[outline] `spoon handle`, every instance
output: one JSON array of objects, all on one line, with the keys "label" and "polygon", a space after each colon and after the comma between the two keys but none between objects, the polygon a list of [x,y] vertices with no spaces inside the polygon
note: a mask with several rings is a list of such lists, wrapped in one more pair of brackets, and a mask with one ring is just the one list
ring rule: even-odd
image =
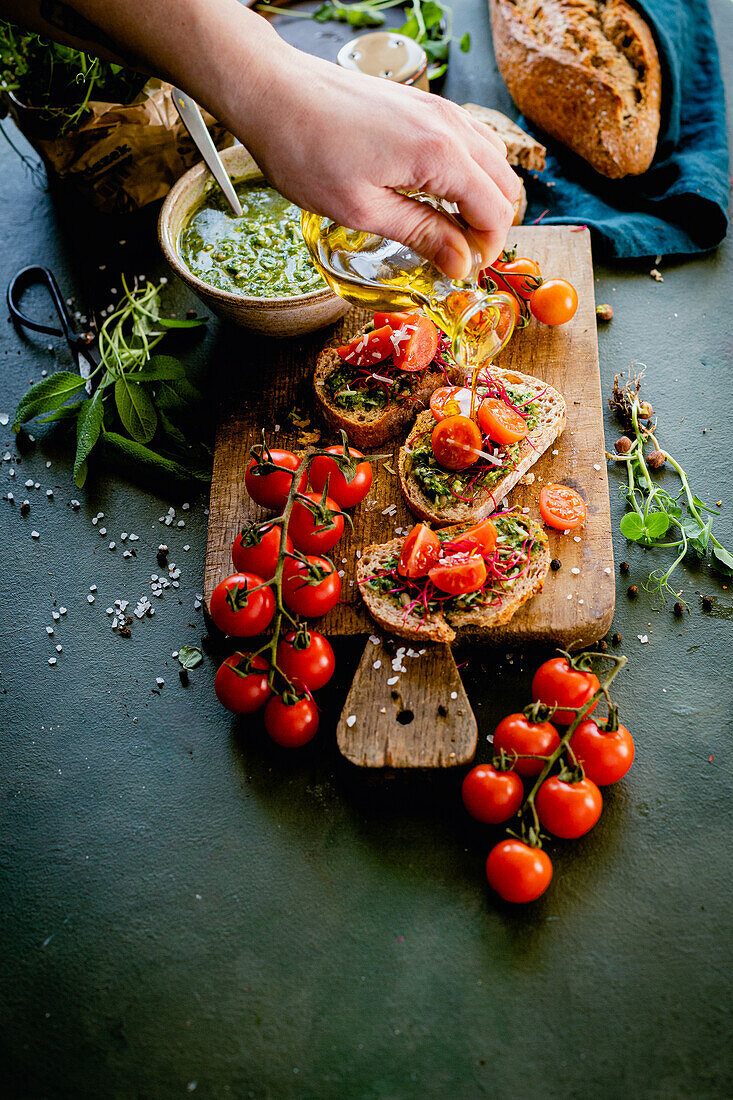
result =
[{"label": "spoon handle", "polygon": [[241,216],[243,212],[240,202],[205,123],[200,110],[195,101],[179,88],[172,87],[173,101],[188,132],[202,156],[204,161],[219,185],[236,216]]}]

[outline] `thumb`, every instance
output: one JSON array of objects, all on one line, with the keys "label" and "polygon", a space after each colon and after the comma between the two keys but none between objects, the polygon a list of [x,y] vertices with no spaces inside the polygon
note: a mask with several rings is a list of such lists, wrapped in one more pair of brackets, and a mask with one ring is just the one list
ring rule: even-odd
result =
[{"label": "thumb", "polygon": [[467,279],[475,263],[469,244],[464,234],[449,219],[427,204],[388,190],[375,205],[375,215],[369,219],[373,231],[411,247],[420,255],[433,262],[452,279]]}]

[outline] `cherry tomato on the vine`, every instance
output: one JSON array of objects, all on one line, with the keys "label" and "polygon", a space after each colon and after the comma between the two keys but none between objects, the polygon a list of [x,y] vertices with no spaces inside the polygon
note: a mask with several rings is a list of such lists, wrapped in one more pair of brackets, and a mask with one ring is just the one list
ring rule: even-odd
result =
[{"label": "cherry tomato on the vine", "polygon": [[453,415],[438,421],[433,430],[431,439],[433,452],[436,459],[445,469],[456,470],[464,470],[476,463],[478,456],[476,452],[482,449],[483,441],[478,425],[469,417],[461,415]]},{"label": "cherry tomato on the vine", "polygon": [[[542,664],[535,674],[532,683],[532,695],[534,700],[542,703],[549,707],[557,706],[551,720],[556,724],[570,725],[576,716],[575,711],[563,708],[582,708],[599,689],[599,680],[593,672],[572,668],[566,657],[555,657]],[[589,715],[597,705],[597,700],[590,709]]]},{"label": "cherry tomato on the vine", "polygon": [[[313,489],[321,494],[328,480],[328,495],[342,509],[350,508],[359,504],[368,494],[372,484],[372,467],[368,461],[356,463],[356,471],[351,481],[347,481],[345,475],[334,460],[320,455],[313,459],[310,469],[310,482]],[[334,446],[326,449],[331,454],[344,456],[343,446]],[[349,448],[349,453],[352,458],[364,458],[363,453],[353,448]]]},{"label": "cherry tomato on the vine", "polygon": [[477,591],[483,586],[487,576],[487,568],[484,560],[479,552],[457,552],[439,561],[439,562],[429,570],[429,576],[434,585],[442,591],[454,596]]},{"label": "cherry tomato on the vine", "polygon": [[[266,528],[247,530],[240,533],[234,541],[232,549],[232,561],[236,571],[255,573],[267,581],[273,577],[277,566],[281,537],[281,527],[271,526]],[[292,552],[293,548],[292,540],[286,535],[285,545],[287,552]]]},{"label": "cherry tomato on the vine", "polygon": [[525,257],[518,257],[507,261],[497,260],[493,266],[498,274],[498,278],[494,271],[488,273],[498,284],[501,291],[503,283],[521,297],[527,300],[537,288],[541,273],[539,265],[535,261]]},{"label": "cherry tomato on the vine", "polygon": [[478,407],[478,418],[482,431],[496,442],[502,445],[518,442],[526,437],[529,430],[526,420],[516,411],[499,398],[489,398],[482,399]]},{"label": "cherry tomato on the vine", "polygon": [[397,571],[400,576],[414,578],[426,576],[439,557],[441,546],[440,541],[435,533],[424,523],[417,523],[412,529],[405,540],[398,560]]},{"label": "cherry tomato on the vine", "polygon": [[298,680],[303,682],[312,692],[326,685],[333,675],[335,664],[334,652],[328,640],[320,633],[309,630],[307,645],[302,635],[290,630],[278,644],[276,662],[281,671],[292,681]]},{"label": "cherry tomato on the vine", "polygon": [[258,635],[264,631],[272,620],[275,610],[275,599],[270,587],[260,587],[263,583],[261,576],[252,573],[240,572],[231,575],[217,585],[212,594],[209,610],[214,623],[222,632],[237,637],[246,637]]},{"label": "cherry tomato on the vine", "polygon": [[338,603],[341,593],[341,580],[334,566],[324,558],[312,555],[306,555],[308,563],[320,576],[320,580],[310,575],[307,564],[289,558],[284,566],[282,592],[283,598],[288,608],[297,614],[310,618],[324,615]]},{"label": "cherry tomato on the vine", "polygon": [[553,326],[561,325],[570,321],[576,313],[578,302],[578,296],[575,287],[564,279],[549,279],[541,284],[530,296],[529,301],[532,314],[542,323]]},{"label": "cherry tomato on the vine", "polygon": [[498,843],[492,850],[487,858],[486,871],[488,882],[504,900],[516,903],[525,903],[535,900],[546,890],[551,880],[553,871],[550,859],[541,848],[532,847],[517,839],[508,839]]},{"label": "cherry tomato on the vine", "polygon": [[605,732],[591,719],[586,719],[577,726],[571,737],[569,744],[578,761],[582,764],[586,776],[600,786],[610,785],[618,781],[629,771],[635,757],[635,748],[633,739],[629,731],[623,725],[619,725],[616,731]]},{"label": "cherry tomato on the vine", "polygon": [[587,515],[587,505],[581,496],[568,486],[557,484],[543,486],[540,492],[539,499],[539,507],[543,520],[547,525],[560,530],[573,530],[584,523]]},{"label": "cherry tomato on the vine", "polygon": [[333,548],[342,536],[344,528],[344,519],[335,500],[326,496],[325,506],[321,506],[322,494],[313,492],[308,492],[303,494],[314,505],[315,513],[298,498],[294,503],[288,527],[288,531],[296,548],[304,553],[323,554]]},{"label": "cherry tomato on the vine", "polygon": [[316,705],[304,690],[293,699],[276,695],[271,698],[265,707],[264,720],[266,731],[275,742],[284,747],[299,747],[311,740],[317,731],[319,724],[319,717]]},{"label": "cherry tomato on the vine", "polygon": [[268,680],[268,663],[260,656],[251,657],[248,653],[236,652],[229,657],[220,665],[215,677],[215,692],[221,704],[234,714],[247,714],[255,712],[265,705],[272,693]]},{"label": "cherry tomato on the vine", "polygon": [[490,764],[483,764],[472,768],[463,780],[462,789],[462,797],[467,812],[480,822],[487,824],[497,824],[507,820],[515,814],[521,805],[524,794],[522,781],[515,771],[499,771]]},{"label": "cherry tomato on the vine", "polygon": [[[493,741],[494,752],[498,753],[503,749],[508,755],[545,757],[551,755],[558,746],[560,740],[558,732],[550,722],[534,723],[523,714],[515,713],[504,718],[496,728]],[[513,766],[515,771],[521,776],[530,777],[538,775],[544,766],[544,760],[524,759],[517,759]]]},{"label": "cherry tomato on the vine", "polygon": [[[247,466],[245,474],[245,486],[251,498],[264,507],[274,510],[281,510],[285,505],[293,479],[301,461],[293,452],[272,449],[269,453],[269,459],[266,453],[259,458],[252,458]],[[307,476],[304,472],[298,488],[303,490],[307,482]],[[267,471],[271,461],[279,469]]]},{"label": "cherry tomato on the vine", "polygon": [[602,810],[602,798],[600,790],[593,780],[586,778],[573,782],[567,782],[554,775],[544,781],[537,792],[535,804],[541,825],[554,835],[566,839],[575,839],[587,833],[597,822]]}]

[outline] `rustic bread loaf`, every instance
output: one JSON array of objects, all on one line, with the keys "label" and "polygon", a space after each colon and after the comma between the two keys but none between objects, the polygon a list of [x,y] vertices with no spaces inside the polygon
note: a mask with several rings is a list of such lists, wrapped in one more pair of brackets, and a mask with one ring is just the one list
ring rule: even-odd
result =
[{"label": "rustic bread loaf", "polygon": [[517,106],[529,119],[584,158],[600,173],[612,179],[647,171],[655,152],[660,122],[661,70],[652,32],[642,17],[624,0],[489,0],[495,52],[499,69]]}]

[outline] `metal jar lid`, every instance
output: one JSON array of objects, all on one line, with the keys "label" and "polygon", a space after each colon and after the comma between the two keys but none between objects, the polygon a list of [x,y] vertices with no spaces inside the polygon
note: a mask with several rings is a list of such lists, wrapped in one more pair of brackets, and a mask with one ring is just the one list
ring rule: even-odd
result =
[{"label": "metal jar lid", "polygon": [[341,48],[337,56],[338,63],[345,68],[388,79],[404,84],[417,86],[425,91],[429,90],[427,75],[427,55],[421,46],[412,39],[399,33],[383,31],[377,31],[358,36]]}]

